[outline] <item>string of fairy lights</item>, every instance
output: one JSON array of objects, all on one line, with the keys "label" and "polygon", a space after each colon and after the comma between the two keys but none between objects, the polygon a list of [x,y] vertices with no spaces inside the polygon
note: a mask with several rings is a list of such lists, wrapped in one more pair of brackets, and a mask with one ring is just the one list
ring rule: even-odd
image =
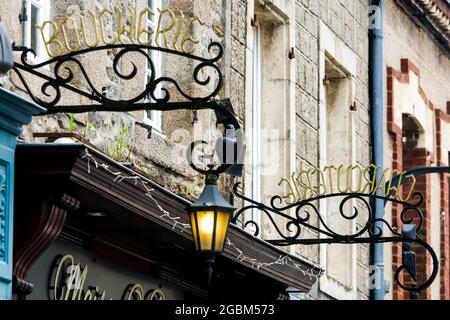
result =
[{"label": "string of fairy lights", "polygon": [[[107,164],[101,163],[90,154],[87,147],[82,158],[87,160],[88,175],[91,173],[91,165],[93,164],[95,168],[99,168],[109,173],[114,177],[113,182],[116,183],[120,183],[125,180],[133,181],[135,185],[140,185],[144,187],[146,196],[155,203],[155,204],[161,212],[160,218],[169,220],[172,224],[172,229],[177,229],[183,232],[191,228],[190,224],[182,222],[181,217],[172,214],[162,207],[157,200],[153,197],[152,192],[154,191],[142,177],[138,175],[124,175],[120,172],[112,170]],[[322,276],[324,270],[314,266],[311,268],[305,266],[297,263],[288,255],[280,255],[277,260],[270,262],[261,262],[254,258],[248,256],[227,238],[226,245],[228,246],[236,252],[236,259],[241,262],[247,262],[254,269],[260,269],[264,267],[270,267],[275,265],[279,265],[283,266],[292,265],[304,275],[312,279],[316,280]]]}]

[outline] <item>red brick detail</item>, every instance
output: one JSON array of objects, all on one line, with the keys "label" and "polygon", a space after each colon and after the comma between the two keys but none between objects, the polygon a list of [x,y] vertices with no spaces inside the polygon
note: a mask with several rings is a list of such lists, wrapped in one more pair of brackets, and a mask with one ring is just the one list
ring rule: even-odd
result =
[{"label": "red brick detail", "polygon": [[433,113],[435,109],[436,109],[433,103],[429,100],[425,100],[426,99],[428,98],[426,96],[424,92],[425,97],[422,97],[426,103],[429,110],[430,109]]},{"label": "red brick detail", "polygon": [[[423,203],[419,208],[422,212],[424,216],[424,225],[419,235],[419,236],[430,244],[431,238],[431,223],[430,219],[431,205],[431,177],[427,175],[425,176],[417,176],[416,178],[415,191],[422,193],[425,199]],[[409,150],[404,150],[403,155],[403,167],[404,171],[419,167],[431,166],[433,156],[431,152],[422,148],[421,149]],[[415,249],[417,257],[417,277],[419,283],[423,283],[431,273],[431,258],[422,247],[416,247]],[[421,299],[431,299],[431,290],[429,287],[427,290],[421,293]],[[406,184],[405,183],[404,190],[406,194],[409,191],[411,186]]]},{"label": "red brick detail", "polygon": [[420,72],[419,68],[408,59],[401,59],[401,72],[404,74],[408,74],[409,72],[410,71],[414,73],[419,77],[420,77]]},{"label": "red brick detail", "polygon": [[441,229],[441,245],[440,247],[441,251],[440,274],[441,285],[440,292],[440,296],[442,300],[450,300],[450,241],[449,212],[449,183],[450,175],[441,175],[441,181],[440,185],[441,189],[441,210],[442,214]]},{"label": "red brick detail", "polygon": [[435,117],[436,137],[436,143],[437,149],[436,147],[437,155],[437,165],[440,166],[442,165],[442,128],[440,116],[440,110],[435,110]]},{"label": "red brick detail", "polygon": [[[439,109],[437,109],[438,111],[438,115],[439,119],[447,123],[450,123],[450,114],[444,112],[446,111]],[[450,109],[450,105],[449,105],[450,103],[449,102],[447,103],[448,105],[447,108]],[[448,111],[450,111],[449,109]]]},{"label": "red brick detail", "polygon": [[431,102],[429,102],[427,97],[422,87],[419,84],[418,90],[420,95],[424,101],[428,108],[430,108],[432,111],[434,107],[433,106]]},{"label": "red brick detail", "polygon": [[[402,74],[396,70],[388,66],[387,71],[387,130],[391,135],[393,142],[393,158],[392,169],[394,170],[403,171],[403,164],[402,155],[403,151],[402,140],[402,130],[400,126],[395,123],[394,114],[394,106],[395,102],[394,100],[395,80],[402,82]],[[394,275],[401,261],[401,243],[393,243],[392,248],[393,269],[392,271]],[[395,228],[401,225],[400,216],[402,209],[400,204],[393,203],[392,208],[392,223]],[[393,300],[401,300],[405,299],[404,290],[401,290],[394,281],[393,290]],[[405,281],[404,280],[401,274],[401,281]],[[400,191],[398,192],[402,192],[402,186]]]},{"label": "red brick detail", "polygon": [[[441,234],[440,249],[441,253],[440,272],[440,279],[441,283],[440,290],[440,298],[443,300],[450,300],[450,236],[449,213],[449,175],[442,174],[440,181],[440,210],[442,214],[441,227]],[[436,108],[435,113],[436,141],[437,151],[437,166],[445,166],[444,156],[442,148],[442,121],[448,120],[448,115],[442,110]]]},{"label": "red brick detail", "polygon": [[[393,142],[393,157],[392,170],[403,171],[403,151],[402,132],[401,128],[392,121],[388,121],[388,131],[392,134]],[[402,251],[400,243],[393,243],[392,247],[393,263],[393,274],[395,274],[396,270],[401,263],[401,253]],[[392,207],[392,224],[395,228],[401,226],[401,221],[400,216],[403,209],[402,205],[393,202]],[[398,286],[394,281],[393,292],[393,298],[396,300],[403,300],[406,298],[404,290],[398,287]],[[388,105],[388,115],[390,111],[393,114],[393,107]],[[401,186],[399,192],[402,193],[404,188]],[[402,282],[404,281],[402,274],[400,277]]]},{"label": "red brick detail", "polygon": [[[433,105],[420,85],[420,71],[409,59],[401,59],[401,72],[389,67],[387,69],[387,130],[391,135],[393,147],[393,156],[392,169],[403,171],[416,167],[429,166],[433,163],[442,164],[442,125],[441,120],[450,123],[450,101],[447,105],[447,113]],[[436,119],[436,138],[438,145],[436,154],[428,150],[423,149],[409,150],[403,150],[401,123],[395,123],[395,82],[409,83],[409,71],[416,74],[419,78],[419,85],[418,92],[423,99],[429,109],[433,111]],[[450,299],[450,256],[449,199],[448,181],[449,177],[442,175],[441,180],[441,208],[445,215],[441,224],[442,241],[441,246],[441,255],[442,261],[440,273],[441,291],[441,299]],[[420,209],[424,215],[424,225],[420,236],[429,243],[431,239],[430,221],[431,199],[431,176],[418,176],[416,181],[415,190],[422,193],[425,198]],[[422,284],[431,273],[431,258],[423,248],[416,248],[417,262],[418,282]],[[393,244],[392,250],[393,260],[393,271],[394,273],[401,262],[401,244]],[[392,204],[392,225],[399,227],[402,223],[400,216],[403,208],[398,204]],[[397,300],[408,299],[409,295],[394,283],[393,298]],[[420,294],[422,299],[431,299],[431,289],[429,288]],[[409,192],[410,187],[406,183],[398,192],[403,193]],[[402,276],[401,281],[409,281],[408,277]]]}]

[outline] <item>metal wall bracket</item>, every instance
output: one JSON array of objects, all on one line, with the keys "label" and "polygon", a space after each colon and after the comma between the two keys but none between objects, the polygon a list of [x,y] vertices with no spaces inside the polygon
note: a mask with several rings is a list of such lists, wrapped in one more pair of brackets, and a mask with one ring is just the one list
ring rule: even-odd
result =
[{"label": "metal wall bracket", "polygon": [[[423,227],[424,217],[420,209],[424,200],[423,195],[419,193],[414,194],[411,201],[407,202],[387,197],[360,193],[341,193],[321,195],[290,204],[283,204],[283,199],[279,196],[272,197],[269,206],[244,196],[238,192],[239,183],[234,186],[234,195],[243,200],[246,205],[236,212],[231,222],[236,223],[241,217],[245,217],[244,212],[258,210],[266,219],[265,223],[272,224],[275,234],[279,237],[265,240],[273,245],[284,247],[295,245],[346,244],[402,243],[403,253],[402,264],[396,269],[395,280],[402,289],[412,293],[411,298],[415,297],[423,290],[430,286],[437,276],[439,268],[439,262],[436,254],[429,244],[417,236],[418,232]],[[338,199],[342,199],[338,206],[340,217],[346,221],[358,221],[364,226],[352,234],[343,234],[337,231],[337,226],[323,218],[319,205],[320,201],[326,199]],[[399,217],[403,223],[400,231],[385,220],[375,217],[369,201],[379,199],[394,203],[400,204],[404,207]],[[413,249],[413,244],[424,249],[427,254],[431,256],[433,264],[432,272],[422,284],[417,283],[415,253]],[[244,229],[252,225],[254,232],[254,236],[258,236],[261,228],[256,220],[244,220]],[[403,282],[403,273],[410,275],[414,280],[412,284]],[[304,231],[309,231],[320,235],[316,238],[307,238]],[[383,224],[389,234],[385,234],[384,229],[377,226]],[[355,201],[361,205],[357,208],[352,206]],[[319,221],[318,225],[313,221]]]}]

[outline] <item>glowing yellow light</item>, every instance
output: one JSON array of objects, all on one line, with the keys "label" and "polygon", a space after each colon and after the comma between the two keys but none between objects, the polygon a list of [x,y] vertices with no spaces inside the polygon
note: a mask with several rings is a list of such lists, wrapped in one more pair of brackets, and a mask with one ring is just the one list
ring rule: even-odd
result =
[{"label": "glowing yellow light", "polygon": [[205,233],[212,233],[214,228],[214,215],[212,214],[206,214],[203,218],[200,224],[201,231]]}]

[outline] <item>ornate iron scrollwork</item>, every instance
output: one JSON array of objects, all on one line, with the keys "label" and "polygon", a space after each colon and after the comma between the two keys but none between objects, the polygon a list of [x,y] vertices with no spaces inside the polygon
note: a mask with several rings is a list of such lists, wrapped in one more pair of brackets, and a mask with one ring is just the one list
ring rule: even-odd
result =
[{"label": "ornate iron scrollwork", "polygon": [[[219,92],[223,83],[223,77],[217,62],[223,57],[223,49],[220,43],[214,42],[207,47],[212,58],[206,58],[169,49],[151,46],[131,44],[117,44],[85,49],[56,57],[44,62],[33,64],[28,61],[29,55],[35,55],[34,50],[27,48],[14,48],[21,51],[20,62],[16,62],[13,69],[17,74],[26,91],[35,102],[48,110],[45,114],[64,112],[78,113],[92,111],[130,111],[146,109],[153,110],[199,109],[209,108],[208,104]],[[127,81],[135,79],[138,74],[138,67],[131,61],[126,61],[125,56],[131,54],[139,54],[146,60],[151,71],[147,83],[140,92],[127,99],[112,99],[100,88],[96,87],[91,73],[96,70],[87,70],[81,61],[81,57],[91,53],[108,50],[118,50],[113,59],[112,70],[118,79]],[[203,95],[193,96],[188,93],[176,79],[163,76],[157,77],[154,63],[150,52],[157,51],[186,58],[198,63],[193,68],[192,79],[193,83],[201,87],[205,93]],[[90,100],[96,104],[64,105],[60,104],[64,89],[74,92]],[[44,80],[39,91],[30,87],[24,73],[27,73]],[[182,97],[182,101],[175,101],[174,93],[162,85],[169,85],[175,89],[177,97]],[[120,67],[124,63],[130,63],[131,71],[124,73]],[[83,85],[75,85],[73,81],[76,74],[80,75]],[[218,77],[214,80],[211,75],[201,75],[204,70],[212,71]],[[158,87],[162,94],[156,94]],[[140,102],[147,98],[148,102]]]},{"label": "ornate iron scrollwork", "polygon": [[[382,199],[389,202],[400,204],[404,207],[399,217],[404,225],[414,225],[414,231],[419,232],[423,226],[424,216],[419,207],[424,202],[423,194],[415,193],[410,202],[401,201],[392,198],[360,193],[342,193],[321,195],[282,207],[283,199],[279,196],[272,197],[269,205],[255,201],[238,193],[238,183],[234,187],[234,195],[248,203],[237,212],[231,221],[236,224],[246,211],[257,210],[265,216],[277,234],[277,239],[264,239],[275,246],[331,244],[383,243],[390,242],[404,243],[404,253],[402,263],[396,270],[395,279],[402,289],[415,293],[419,292],[431,285],[438,273],[438,258],[431,246],[417,236],[407,236],[385,220],[375,218],[370,203],[370,199]],[[358,221],[363,225],[361,229],[351,234],[342,234],[322,216],[319,205],[322,199],[341,199],[338,208],[338,216],[347,221]],[[431,256],[433,263],[432,272],[422,284],[416,284],[417,278],[415,274],[415,260],[411,260],[412,244],[423,248]],[[256,221],[251,219],[242,221],[244,228],[253,226],[254,235],[258,236],[260,232],[260,227]],[[302,233],[305,229],[319,234],[319,238],[305,238]],[[401,275],[406,272],[412,280],[405,284]],[[378,225],[383,224],[391,234],[384,236],[384,231]],[[312,223],[313,217],[317,218],[317,224]],[[359,206],[352,205],[354,201],[359,202]]]},{"label": "ornate iron scrollwork", "polygon": [[[222,57],[224,52],[222,45],[217,42],[213,42],[207,47],[211,57],[207,58],[161,47],[132,44],[116,44],[84,49],[56,57],[44,62],[33,64],[28,61],[29,56],[36,53],[31,49],[22,47],[13,49],[21,52],[20,61],[15,63],[13,68],[24,88],[34,102],[46,108],[46,112],[39,114],[44,115],[64,112],[71,113],[78,113],[100,111],[123,112],[142,110],[156,110],[165,111],[185,109],[192,110],[210,109],[215,111],[217,118],[217,122],[231,127],[235,130],[240,130],[240,125],[235,116],[230,99],[220,100],[215,99],[223,86],[223,76],[218,64]],[[116,79],[126,81],[135,80],[138,75],[138,68],[134,62],[125,59],[126,55],[139,54],[145,60],[150,71],[150,75],[143,90],[126,99],[115,99],[108,96],[103,88],[96,87],[92,75],[96,70],[87,70],[83,64],[82,58],[88,55],[98,53],[102,51],[117,51],[114,55],[112,61],[112,70]],[[197,85],[202,88],[202,94],[190,95],[177,80],[166,76],[157,77],[155,64],[151,54],[152,50],[168,54],[186,58],[197,64],[193,67],[191,84]],[[63,90],[68,90],[88,99],[92,102],[75,105],[66,105],[62,104]],[[30,85],[26,73],[41,80],[40,88],[35,88]],[[233,167],[234,163],[220,166],[217,170],[221,173],[226,171]],[[128,64],[130,71],[126,72],[120,67],[124,64]],[[197,171],[203,171],[190,161],[190,165]],[[193,142],[190,153],[200,142]],[[239,136],[236,143],[243,144]],[[163,85],[171,86],[172,91]],[[207,70],[212,72],[202,74]],[[163,94],[158,94],[158,89]]]},{"label": "ornate iron scrollwork", "polygon": [[[141,110],[157,110],[166,111],[184,109],[194,110],[209,109],[216,111],[218,122],[237,130],[241,128],[234,114],[229,100],[218,101],[215,98],[219,93],[223,84],[223,76],[217,64],[223,55],[223,49],[220,43],[212,42],[208,48],[211,58],[205,58],[165,48],[132,44],[118,44],[86,49],[70,53],[36,64],[30,63],[26,58],[34,51],[27,48],[15,48],[16,51],[21,51],[20,62],[16,62],[13,68],[25,89],[33,101],[47,109],[44,114],[52,114],[62,112],[78,113],[97,111],[108,111],[123,112]],[[438,259],[432,248],[424,241],[417,237],[406,236],[385,220],[375,218],[368,200],[377,198],[400,204],[404,207],[400,217],[404,225],[415,224],[418,231],[423,227],[424,216],[419,208],[423,201],[423,196],[418,193],[413,195],[414,202],[399,201],[391,198],[359,193],[343,193],[322,195],[282,207],[282,198],[278,196],[272,198],[269,205],[257,202],[238,193],[236,184],[233,193],[239,198],[250,203],[239,210],[233,218],[234,224],[248,210],[258,210],[266,216],[277,234],[279,238],[266,240],[276,246],[327,244],[337,243],[342,244],[395,242],[403,243],[403,261],[395,273],[395,279],[402,289],[416,293],[430,286],[436,277],[438,269]],[[131,61],[126,61],[125,56],[131,54],[139,54],[145,59],[151,72],[146,85],[132,97],[115,99],[108,95],[103,88],[97,88],[90,73],[96,70],[86,70],[81,61],[81,56],[101,51],[112,50],[116,52],[112,60],[112,71],[119,80],[130,81],[138,76],[138,67]],[[203,88],[204,95],[193,96],[188,93],[177,80],[166,76],[157,77],[154,61],[149,51],[158,51],[187,58],[197,63],[192,72],[193,83]],[[331,199],[342,197],[339,206],[339,216],[348,221],[354,221],[364,215],[362,228],[351,234],[343,234],[337,231],[321,214],[318,202],[323,199]],[[421,284],[417,284],[417,278],[415,274],[415,257],[412,244],[422,247],[433,259],[433,267],[431,275]],[[192,143],[188,153],[189,162],[192,168],[201,173],[213,172],[219,174],[227,171],[236,166],[236,161],[229,164],[223,163],[216,167],[211,163],[207,169],[202,169],[192,161],[192,153],[196,147],[206,144],[203,140]],[[88,99],[93,103],[73,105],[62,105],[63,90],[68,90]],[[42,83],[38,89],[30,86],[25,73],[41,79]],[[224,139],[225,143],[232,143],[239,147],[243,145],[243,138],[238,134],[234,139]],[[319,234],[320,238],[303,238],[302,233],[305,228]],[[254,225],[255,235],[259,235],[259,225],[253,220],[244,221],[244,227]],[[404,271],[413,279],[412,284],[401,282]],[[386,237],[379,225],[385,225],[391,234]],[[128,63],[131,68],[127,73],[121,67],[122,63]],[[212,79],[211,74],[202,74],[206,69],[217,75],[217,79]],[[360,203],[360,209],[350,205],[355,201]],[[169,91],[163,84],[173,87],[176,93]],[[284,221],[280,226],[274,217],[280,218]],[[312,223],[313,217],[317,218],[317,226]],[[181,100],[175,100],[174,96],[181,97]],[[161,90],[162,95],[157,94],[157,90]]]}]

